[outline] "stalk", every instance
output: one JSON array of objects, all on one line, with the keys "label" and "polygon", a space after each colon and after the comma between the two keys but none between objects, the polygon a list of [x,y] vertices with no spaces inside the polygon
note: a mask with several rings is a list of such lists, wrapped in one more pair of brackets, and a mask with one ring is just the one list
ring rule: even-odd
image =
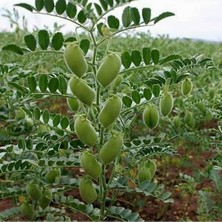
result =
[{"label": "stalk", "polygon": [[101,178],[102,176],[101,180],[102,184],[101,184],[103,188],[102,191],[103,189],[101,201],[100,212],[100,220],[103,221],[105,214],[105,206],[106,202],[107,190],[106,182],[105,171],[105,166],[103,163],[102,169],[103,167],[102,171],[102,175]]},{"label": "stalk", "polygon": [[[93,73],[95,81],[96,93],[96,99],[97,115],[100,111],[100,98],[101,88],[99,84],[98,84],[96,80],[97,68],[96,59],[98,47],[99,46],[96,41],[96,39],[93,33],[93,29],[91,29],[90,32],[90,36],[93,43],[93,48],[92,67]],[[99,189],[101,199],[100,200],[100,221],[104,221],[103,220],[105,216],[106,200],[108,190],[107,188],[105,171],[106,169],[106,167],[103,163],[102,166],[102,173],[99,179],[99,183],[100,191]],[[98,124],[100,139],[100,141],[97,147],[98,154],[104,142],[104,134],[105,130],[103,126],[100,125],[102,124]],[[108,47],[105,49],[108,50]]]},{"label": "stalk", "polygon": [[[99,181],[100,189],[101,200],[100,213],[100,220],[102,221],[104,217],[105,213],[105,207],[107,192],[106,180],[105,171],[105,166],[106,165],[102,164],[102,173]],[[104,142],[104,126],[103,128],[100,124],[100,148]]]}]

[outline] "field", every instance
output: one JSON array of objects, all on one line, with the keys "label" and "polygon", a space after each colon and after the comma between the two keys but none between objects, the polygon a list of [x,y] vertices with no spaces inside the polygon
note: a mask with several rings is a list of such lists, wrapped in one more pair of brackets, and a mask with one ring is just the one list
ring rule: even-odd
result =
[{"label": "field", "polygon": [[[84,32],[77,36],[75,32],[64,35],[58,30],[51,32],[39,29],[32,33],[18,27],[14,33],[0,33],[0,72],[0,184],[0,220],[5,221],[31,220],[40,221],[72,221],[100,221],[222,221],[222,102],[222,43],[185,39],[170,39],[166,36],[152,37],[151,33],[140,33],[122,36],[107,34],[102,30],[101,38],[89,31],[89,36]],[[78,56],[76,65],[69,64],[68,52],[69,41],[78,39]],[[99,78],[98,74],[108,55],[113,56]],[[108,25],[116,29],[116,19],[112,18]],[[117,74],[111,81],[104,73]],[[135,14],[132,18],[135,26],[138,18],[133,8]],[[128,21],[122,21],[125,27]],[[147,18],[143,16],[145,23]]]}]

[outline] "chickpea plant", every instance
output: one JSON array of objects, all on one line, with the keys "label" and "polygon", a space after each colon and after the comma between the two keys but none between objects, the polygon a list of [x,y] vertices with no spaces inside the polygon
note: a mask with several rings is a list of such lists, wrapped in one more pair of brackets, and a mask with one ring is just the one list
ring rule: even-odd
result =
[{"label": "chickpea plant", "polygon": [[[155,158],[175,153],[169,143],[163,142],[164,134],[151,134],[152,130],[157,128],[161,118],[171,118],[174,102],[171,86],[176,85],[181,88],[184,96],[189,94],[192,89],[192,80],[194,67],[210,68],[212,64],[210,59],[197,56],[190,58],[183,58],[179,55],[175,54],[164,57],[160,57],[160,51],[146,46],[140,50],[124,51],[117,51],[112,48],[112,40],[119,34],[135,28],[154,25],[163,19],[175,15],[170,12],[165,12],[157,16],[152,16],[150,8],[143,8],[140,12],[136,7],[132,7],[133,0],[100,0],[94,3],[86,0],[75,0],[71,1],[59,0],[36,0],[34,6],[26,3],[21,3],[16,5],[36,14],[52,16],[67,20],[76,27],[75,35],[71,37],[66,37],[59,31],[52,36],[47,30],[40,30],[35,34],[28,34],[24,36],[26,48],[11,44],[4,46],[2,50],[8,50],[24,56],[40,53],[54,53],[64,57],[65,72],[39,73],[29,70],[23,71],[16,65],[9,64],[1,65],[1,74],[5,78],[4,87],[4,97],[7,102],[9,125],[18,124],[25,127],[18,130],[11,130],[12,136],[11,142],[1,147],[4,152],[1,156],[0,171],[5,178],[0,195],[1,198],[14,197],[17,203],[16,207],[7,210],[1,213],[1,219],[5,220],[20,213],[28,220],[38,220],[43,216],[48,220],[72,220],[72,213],[67,214],[65,210],[77,211],[87,216],[89,220],[101,221],[109,219],[114,219],[128,221],[143,221],[140,215],[126,208],[115,206],[117,198],[119,193],[142,193],[145,197],[150,195],[165,202],[172,202],[171,194],[165,191],[163,185],[154,181],[157,166]],[[54,96],[65,98],[68,106],[73,116],[64,115],[51,112],[47,109],[43,109],[36,103],[40,99],[46,99]],[[147,129],[146,135],[137,138],[133,137],[132,128],[136,122],[141,119]],[[66,192],[78,188],[80,197],[67,196]],[[80,170],[77,176],[67,174],[67,168],[76,168]],[[123,10],[121,20],[112,14],[119,7]],[[136,75],[141,75],[140,81],[134,81]],[[19,185],[15,178],[19,178]],[[83,32],[78,34],[80,28]],[[15,185],[10,182],[15,180]]]}]

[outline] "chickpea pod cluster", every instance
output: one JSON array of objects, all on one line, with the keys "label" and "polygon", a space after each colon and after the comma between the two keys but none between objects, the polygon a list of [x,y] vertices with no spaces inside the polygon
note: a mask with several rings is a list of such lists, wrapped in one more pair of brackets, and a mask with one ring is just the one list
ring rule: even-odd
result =
[{"label": "chickpea pod cluster", "polygon": [[[68,68],[73,74],[69,81],[69,86],[72,93],[73,97],[67,98],[67,104],[71,111],[76,112],[80,112],[75,117],[74,126],[74,130],[79,140],[89,147],[88,151],[83,152],[80,158],[81,167],[83,168],[86,175],[80,179],[79,188],[80,194],[84,202],[89,203],[95,202],[97,198],[97,193],[94,182],[98,180],[102,173],[102,165],[106,166],[114,161],[119,154],[123,145],[123,134],[119,132],[108,136],[101,146],[98,153],[96,155],[91,149],[99,144],[98,128],[91,121],[87,113],[81,112],[81,106],[91,109],[94,102],[95,104],[96,93],[95,89],[87,83],[87,78],[84,78],[87,71],[88,67],[84,54],[77,42],[72,42],[67,44],[64,54],[64,59]],[[101,88],[106,89],[113,84],[120,84],[116,80],[121,81],[117,78],[121,67],[121,60],[117,53],[111,52],[104,58],[99,66],[94,79]],[[112,126],[118,118],[122,109],[122,100],[116,94],[108,97],[103,106],[101,103],[100,111],[97,116],[98,120],[98,124],[106,130]]]},{"label": "chickpea pod cluster", "polygon": [[[22,215],[29,220],[33,220],[34,219],[36,214],[35,209],[36,206],[40,206],[43,210],[47,208],[50,204],[52,200],[52,193],[50,189],[47,186],[42,188],[39,184],[33,181],[34,182],[29,183],[26,185],[26,189],[27,199],[20,205],[19,209]],[[45,177],[47,183],[47,177]]]}]

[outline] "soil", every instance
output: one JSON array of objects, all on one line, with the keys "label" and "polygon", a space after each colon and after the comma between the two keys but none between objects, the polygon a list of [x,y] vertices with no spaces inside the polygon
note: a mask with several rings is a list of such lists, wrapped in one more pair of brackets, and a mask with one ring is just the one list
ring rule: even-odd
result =
[{"label": "soil", "polygon": [[[198,207],[197,202],[197,190],[207,187],[212,187],[213,185],[209,181],[205,180],[196,186],[195,192],[191,191],[184,191],[180,185],[178,188],[178,185],[183,184],[184,180],[180,177],[180,173],[191,176],[194,176],[194,173],[192,169],[195,169],[198,164],[202,169],[205,165],[205,161],[207,160],[207,155],[203,154],[203,156],[198,155],[199,157],[190,154],[189,157],[190,164],[194,168],[189,168],[180,166],[179,168],[174,162],[178,163],[178,157],[174,157],[169,165],[167,172],[164,176],[164,171],[159,170],[159,177],[160,175],[159,181],[165,184],[165,189],[171,192],[174,202],[172,203],[165,204],[158,200],[149,198],[145,206],[142,210],[142,214],[143,219],[151,221],[177,221],[188,220],[196,221],[198,220],[197,207]],[[185,151],[181,148],[178,153],[182,153]]]},{"label": "soil", "polygon": [[[189,152],[184,148],[179,148],[178,152],[182,157],[186,155],[186,161],[187,161],[185,166],[178,166],[181,157],[174,156],[168,163],[167,171],[163,166],[163,163],[159,162],[158,166],[158,170],[156,176],[157,181],[165,184],[165,190],[172,192],[172,198],[174,199],[174,203],[169,203],[165,204],[159,200],[151,197],[145,197],[138,194],[125,194],[117,197],[117,201],[115,205],[119,205],[130,208],[134,211],[138,212],[144,220],[149,221],[180,221],[188,219],[194,221],[198,221],[197,206],[197,191],[204,188],[209,188],[213,190],[214,188],[213,184],[208,180],[204,180],[197,184],[195,188],[195,192],[181,192],[184,191],[177,187],[178,184],[185,182],[180,178],[179,174],[182,173],[187,175],[194,176],[194,169],[203,170],[205,167],[209,158],[213,157],[213,153],[208,151],[200,153],[194,150]],[[74,213],[67,210],[67,215],[70,215],[73,220],[82,221],[87,221],[88,219],[85,215],[78,213]],[[11,199],[5,199],[0,201],[0,212],[13,206],[13,203]],[[76,189],[66,194],[79,198],[79,193]],[[73,173],[77,173],[75,168]],[[21,221],[25,218],[20,218]],[[186,167],[190,165],[192,167]]]},{"label": "soil", "polygon": [[[208,189],[213,192],[215,189],[214,184],[209,180],[203,177],[199,179],[199,183],[191,184],[190,188],[185,186],[186,182],[184,177],[181,177],[181,174],[193,177],[195,177],[198,172],[205,172],[207,169],[208,161],[216,155],[213,150],[202,151],[195,149],[180,147],[177,150],[179,155],[162,160],[158,160],[157,172],[155,178],[156,182],[165,184],[165,190],[172,192],[173,203],[164,203],[152,197],[145,197],[139,194],[127,194],[119,195],[115,204],[117,206],[127,207],[133,211],[138,212],[143,219],[147,221],[185,221],[190,220],[195,221],[199,221],[198,212],[198,191],[202,189]],[[77,212],[74,213],[67,210],[67,214],[75,221],[87,221],[88,219],[86,216]],[[0,201],[0,213],[5,210],[14,206],[12,199],[4,199]],[[67,195],[71,195],[77,198],[80,198],[78,189],[76,189],[66,193]],[[24,218],[20,217],[11,218],[9,220],[24,221]],[[213,122],[206,128],[215,127],[215,122]],[[75,175],[80,173],[73,169],[71,173],[75,174]],[[221,221],[221,217],[220,219],[213,219],[216,221]],[[206,124],[201,126],[205,128]]]}]

